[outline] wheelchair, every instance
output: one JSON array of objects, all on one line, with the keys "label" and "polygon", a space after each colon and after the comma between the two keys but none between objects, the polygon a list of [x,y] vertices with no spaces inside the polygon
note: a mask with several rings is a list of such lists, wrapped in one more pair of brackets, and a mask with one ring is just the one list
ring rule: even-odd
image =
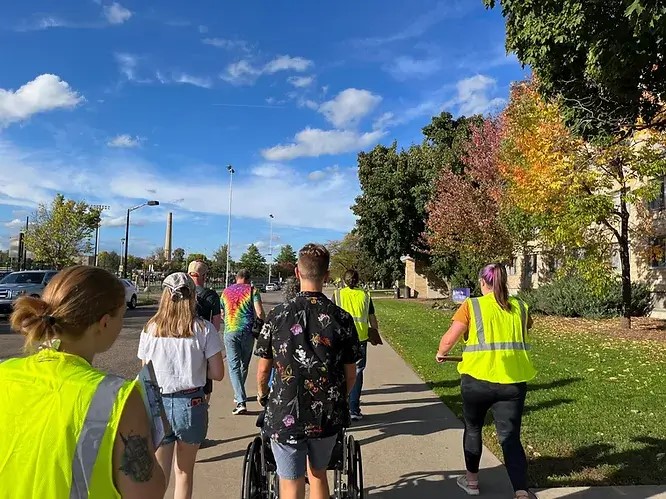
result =
[{"label": "wheelchair", "polygon": [[[269,438],[260,434],[254,438],[247,448],[244,459],[241,499],[279,499],[279,480],[275,460],[272,453]],[[360,444],[352,436],[343,430],[338,434],[337,439],[328,468],[333,471],[333,499],[364,499],[363,471]],[[262,419],[262,415],[257,423],[260,428]]]}]

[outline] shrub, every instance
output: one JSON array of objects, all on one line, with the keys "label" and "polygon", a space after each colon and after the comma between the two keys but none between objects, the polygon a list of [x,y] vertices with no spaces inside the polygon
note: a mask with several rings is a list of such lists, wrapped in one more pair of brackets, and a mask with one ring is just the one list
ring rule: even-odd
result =
[{"label": "shrub", "polygon": [[[534,312],[550,315],[558,315],[568,317],[603,318],[615,317],[622,314],[622,295],[621,282],[616,279],[597,285],[577,275],[570,275],[561,277],[536,289],[519,293],[519,297],[527,303]],[[650,288],[645,283],[632,283],[631,316],[646,316],[651,312],[653,304]]]}]

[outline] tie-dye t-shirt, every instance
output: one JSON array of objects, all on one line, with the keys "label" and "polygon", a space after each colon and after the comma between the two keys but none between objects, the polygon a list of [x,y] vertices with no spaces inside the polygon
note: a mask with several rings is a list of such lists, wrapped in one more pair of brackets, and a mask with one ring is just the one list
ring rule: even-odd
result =
[{"label": "tie-dye t-shirt", "polygon": [[247,332],[251,331],[255,315],[254,306],[255,302],[261,303],[261,296],[257,289],[248,284],[235,284],[226,288],[221,295],[221,300],[222,318],[224,322],[224,333]]}]

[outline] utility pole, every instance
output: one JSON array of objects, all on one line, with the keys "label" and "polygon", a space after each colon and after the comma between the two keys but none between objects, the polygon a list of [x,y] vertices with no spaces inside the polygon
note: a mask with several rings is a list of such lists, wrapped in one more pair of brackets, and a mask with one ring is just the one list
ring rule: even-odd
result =
[{"label": "utility pole", "polygon": [[101,221],[101,215],[102,211],[110,209],[110,206],[106,205],[92,205],[91,208],[99,210],[100,217],[97,222],[96,226],[95,235],[94,255],[93,262],[94,266],[98,266],[99,241],[99,233]]},{"label": "utility pole", "polygon": [[270,259],[268,265],[269,266],[268,271],[268,283],[271,283],[272,271],[273,255],[272,250],[273,228],[273,224],[274,216],[273,214],[269,214],[270,222],[270,227],[269,250],[269,257]]},{"label": "utility pole", "polygon": [[230,244],[231,240],[231,220],[232,200],[232,196],[233,176],[235,172],[234,168],[230,165],[227,165],[227,170],[230,174],[229,193],[228,221],[227,238],[227,249],[226,264],[225,281],[224,285],[225,289],[229,284],[229,282],[230,274],[229,276],[230,254],[231,248]]},{"label": "utility pole", "polygon": [[27,249],[25,241],[25,239],[27,236],[28,231],[29,227],[29,216],[26,216],[26,220],[25,233],[23,240],[23,270],[27,270]]}]

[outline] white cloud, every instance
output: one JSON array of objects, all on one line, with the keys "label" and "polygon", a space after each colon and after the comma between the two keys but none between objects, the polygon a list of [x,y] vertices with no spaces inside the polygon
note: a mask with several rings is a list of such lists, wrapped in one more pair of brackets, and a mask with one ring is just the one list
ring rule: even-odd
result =
[{"label": "white cloud", "polygon": [[323,114],[330,123],[339,128],[357,125],[360,120],[374,109],[381,101],[381,97],[366,90],[361,90],[354,88],[349,88],[339,93],[334,99],[324,103],[319,107],[319,111]]},{"label": "white cloud", "polygon": [[11,90],[0,89],[0,127],[15,122],[22,121],[35,114],[56,109],[70,109],[75,107],[85,99],[71,88],[69,84],[56,75],[50,74],[43,74],[25,84],[15,91]]},{"label": "white cloud", "polygon": [[486,114],[497,110],[505,104],[506,100],[498,97],[492,98],[488,95],[496,89],[496,80],[485,75],[478,74],[474,76],[457,82],[457,95],[454,102],[458,105],[458,111],[460,115]]},{"label": "white cloud", "polygon": [[441,62],[438,58],[416,59],[410,56],[401,56],[393,60],[386,68],[389,73],[395,78],[399,80],[405,80],[411,78],[423,78],[432,74],[440,70],[441,66]]},{"label": "white cloud", "polygon": [[[38,151],[19,148],[0,138],[0,204],[34,209],[37,203],[49,203],[57,191],[73,199],[84,199],[91,203],[108,204],[113,208],[104,214],[104,225],[123,225],[124,209],[146,199],[158,199],[164,203],[168,200],[183,198],[176,213],[189,218],[203,214],[227,216],[228,205],[218,201],[228,198],[228,178],[224,176],[211,178],[209,171],[198,172],[194,168],[186,176],[164,164],[160,168],[129,151],[121,157],[96,153],[89,156],[64,156],[53,150]],[[321,182],[312,183],[305,174],[288,169],[280,175],[270,177],[250,175],[234,178],[234,200],[251,200],[251,202],[234,202],[233,216],[265,220],[268,213],[273,213],[282,226],[348,231],[354,226],[354,216],[349,208],[359,191],[355,167],[331,171]],[[132,217],[132,223],[165,223],[165,207],[139,210]],[[288,202],[276,203],[275,199],[290,199],[298,192],[298,203]],[[328,209],[321,211],[321,199],[326,199]],[[156,242],[161,243],[162,230]]]},{"label": "white cloud", "polygon": [[247,60],[241,60],[228,65],[222,74],[220,74],[220,78],[229,83],[236,85],[245,85],[252,84],[261,75],[261,71],[255,67]]},{"label": "white cloud", "polygon": [[307,59],[300,57],[292,57],[288,55],[282,55],[284,56],[279,56],[266,64],[263,71],[269,74],[273,74],[280,71],[286,71],[290,70],[298,72],[302,72],[308,70],[313,64],[313,62]]},{"label": "white cloud", "polygon": [[251,170],[252,174],[259,177],[268,178],[274,178],[284,174],[292,171],[287,167],[278,163],[264,163],[266,164],[259,165],[255,167]]},{"label": "white cloud", "polygon": [[394,117],[395,118],[394,114],[390,112],[385,112],[374,120],[373,125],[373,129],[378,130],[384,130],[388,126],[395,123]]},{"label": "white cloud", "polygon": [[4,227],[11,229],[17,229],[25,227],[25,219],[19,219],[17,218],[5,223],[4,222]]},{"label": "white cloud", "polygon": [[233,50],[238,50],[248,52],[250,51],[250,45],[246,41],[240,40],[223,39],[223,38],[210,37],[202,39],[202,43],[219,48],[232,51]]},{"label": "white cloud", "polygon": [[142,140],[138,137],[134,137],[128,134],[120,134],[107,142],[108,147],[121,148],[131,148],[140,147]]},{"label": "white cloud", "polygon": [[301,72],[307,70],[313,65],[312,61],[299,57],[286,56],[278,56],[261,67],[256,66],[249,59],[243,59],[228,65],[220,75],[221,79],[235,85],[251,85],[263,74],[274,74],[281,71],[290,71]]},{"label": "white cloud", "polygon": [[132,17],[132,12],[118,3],[114,1],[112,4],[103,8],[104,15],[110,24],[121,24],[127,21]]},{"label": "white cloud", "polygon": [[379,130],[363,133],[347,130],[326,130],[307,128],[295,134],[294,142],[287,144],[282,144],[263,150],[262,154],[264,158],[270,161],[284,161],[302,157],[315,157],[323,155],[331,155],[354,151],[374,145],[381,139],[385,132]]},{"label": "white cloud", "polygon": [[293,76],[288,78],[288,82],[292,85],[297,88],[302,88],[310,86],[314,81],[314,77],[310,76]]},{"label": "white cloud", "polygon": [[190,75],[186,73],[182,73],[175,76],[173,80],[176,83],[187,84],[203,88],[212,88],[212,82],[209,78],[203,77],[198,77]]},{"label": "white cloud", "polygon": [[438,2],[434,8],[418,17],[403,29],[394,31],[391,35],[366,38],[354,41],[354,44],[361,47],[378,47],[383,45],[415,38],[418,38],[439,23],[447,19],[459,16],[469,9],[471,2],[464,0],[443,0]]},{"label": "white cloud", "polygon": [[198,28],[199,33],[203,34],[208,33],[208,27],[204,25],[199,25]]},{"label": "white cloud", "polygon": [[129,81],[136,81],[137,79],[136,71],[138,66],[138,58],[134,55],[127,53],[116,53],[114,55],[120,71]]}]

